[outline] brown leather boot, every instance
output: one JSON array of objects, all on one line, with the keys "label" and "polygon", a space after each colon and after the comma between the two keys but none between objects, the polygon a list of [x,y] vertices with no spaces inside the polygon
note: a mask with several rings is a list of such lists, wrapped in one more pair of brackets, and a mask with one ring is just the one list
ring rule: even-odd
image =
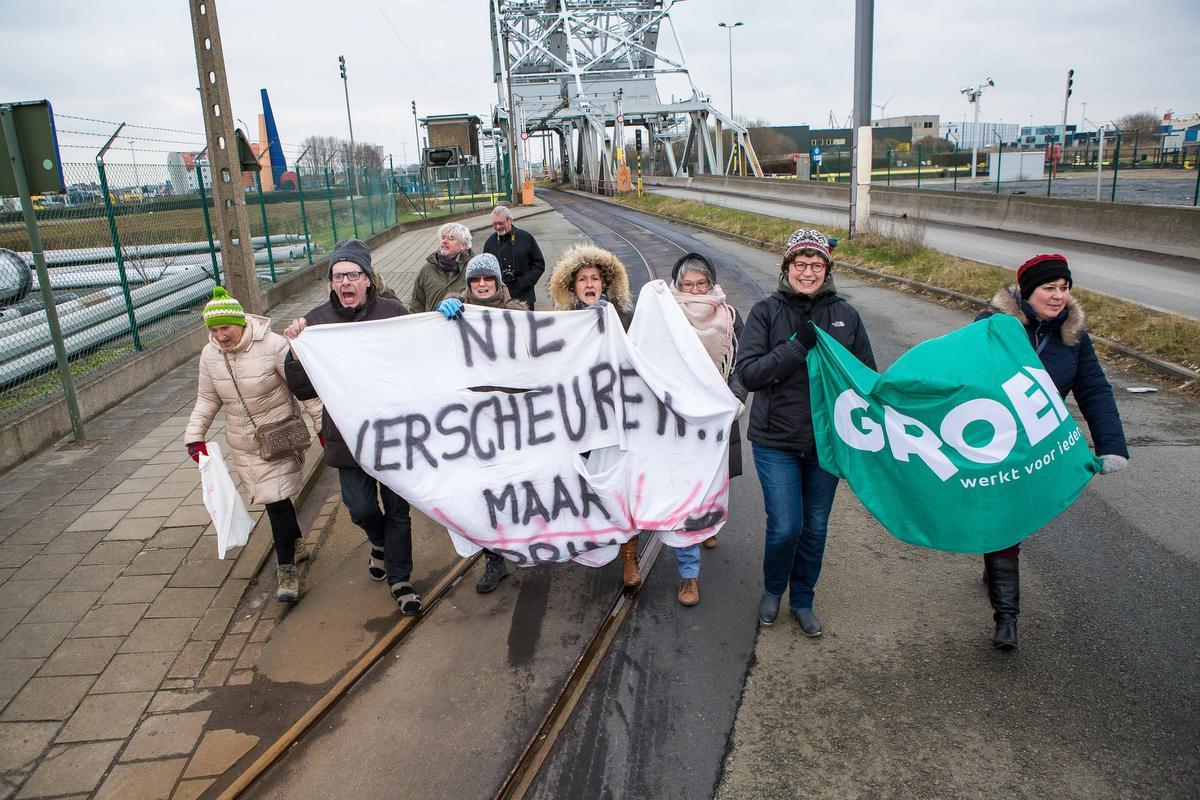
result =
[{"label": "brown leather boot", "polygon": [[623,563],[623,582],[626,587],[638,587],[642,581],[637,562],[638,555],[636,538],[620,545],[620,556]]},{"label": "brown leather boot", "polygon": [[681,580],[677,595],[678,602],[685,606],[694,606],[699,602],[698,579],[694,578],[685,578]]}]

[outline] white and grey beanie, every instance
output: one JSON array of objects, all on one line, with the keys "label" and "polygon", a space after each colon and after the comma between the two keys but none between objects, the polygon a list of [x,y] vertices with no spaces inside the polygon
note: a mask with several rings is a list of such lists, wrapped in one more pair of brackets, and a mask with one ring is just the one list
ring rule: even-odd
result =
[{"label": "white and grey beanie", "polygon": [[500,261],[491,253],[482,253],[470,258],[466,268],[466,280],[469,281],[475,278],[491,276],[495,278],[498,285],[502,281]]},{"label": "white and grey beanie", "polygon": [[835,245],[820,231],[810,228],[802,228],[793,232],[787,240],[782,266],[785,270],[788,264],[795,255],[806,250],[813,251],[822,257],[828,265],[832,263],[831,252]]}]

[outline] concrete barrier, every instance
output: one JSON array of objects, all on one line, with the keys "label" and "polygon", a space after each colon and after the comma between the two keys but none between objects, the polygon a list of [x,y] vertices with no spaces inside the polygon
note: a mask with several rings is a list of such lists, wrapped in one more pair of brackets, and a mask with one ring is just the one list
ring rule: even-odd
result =
[{"label": "concrete barrier", "polygon": [[[1143,205],[1067,199],[873,186],[871,192],[872,214],[883,217],[924,219],[936,224],[971,227],[1110,246],[1200,260],[1200,208]],[[775,179],[722,176],[696,176],[689,178],[648,178],[645,183],[764,199],[772,199],[816,207],[848,209],[849,186]]]}]

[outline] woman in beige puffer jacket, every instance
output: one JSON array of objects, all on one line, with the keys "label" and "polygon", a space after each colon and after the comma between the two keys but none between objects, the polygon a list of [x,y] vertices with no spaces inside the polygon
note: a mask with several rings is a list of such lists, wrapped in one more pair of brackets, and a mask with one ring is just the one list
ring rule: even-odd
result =
[{"label": "woman in beige puffer jacket", "polygon": [[[185,433],[189,454],[198,461],[199,452],[208,454],[203,441],[219,409],[226,409],[225,434],[235,467],[251,504],[263,504],[270,519],[280,573],[280,589],[276,598],[288,601],[298,600],[298,578],[293,590],[284,591],[294,576],[294,562],[308,558],[291,498],[298,490],[302,481],[303,456],[266,461],[260,457],[255,435],[255,428],[290,417],[296,405],[284,377],[284,360],[290,348],[285,338],[271,331],[268,317],[244,314],[240,305],[219,286],[204,312],[211,339],[200,355],[198,397]],[[319,398],[303,402],[305,410],[319,429],[323,408]]]}]

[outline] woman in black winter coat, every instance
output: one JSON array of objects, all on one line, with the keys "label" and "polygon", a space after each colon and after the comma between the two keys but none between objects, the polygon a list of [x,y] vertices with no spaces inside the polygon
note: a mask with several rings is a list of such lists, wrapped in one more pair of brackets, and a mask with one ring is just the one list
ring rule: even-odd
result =
[{"label": "woman in black winter coat", "polygon": [[857,311],[836,292],[831,274],[831,247],[827,238],[817,230],[799,229],[789,239],[782,262],[778,290],[755,304],[748,316],[739,343],[736,372],[745,389],[755,393],[747,430],[763,492],[767,520],[764,560],[764,587],[759,607],[759,621],[766,626],[775,622],[783,592],[790,589],[789,605],[805,636],[821,636],[822,626],[813,611],[814,588],[822,566],[828,518],[839,479],[820,467],[814,442],[806,355],[816,344],[816,325],[836,339],[867,366],[876,368],[868,336]]},{"label": "woman in black winter coat", "polygon": [[[1086,330],[1086,317],[1082,306],[1071,296],[1072,278],[1066,259],[1060,254],[1035,255],[1017,270],[1017,284],[1000,289],[977,319],[982,319],[997,313],[1009,314],[1022,323],[1037,354],[1062,396],[1072,392],[1091,433],[1096,453],[1103,460],[1102,475],[1117,471],[1127,466],[1129,454],[1121,421],[1111,388]],[[995,622],[994,647],[1012,651],[1017,645],[1017,617],[1019,613],[1019,543],[1003,550],[985,554],[985,574]]]}]

